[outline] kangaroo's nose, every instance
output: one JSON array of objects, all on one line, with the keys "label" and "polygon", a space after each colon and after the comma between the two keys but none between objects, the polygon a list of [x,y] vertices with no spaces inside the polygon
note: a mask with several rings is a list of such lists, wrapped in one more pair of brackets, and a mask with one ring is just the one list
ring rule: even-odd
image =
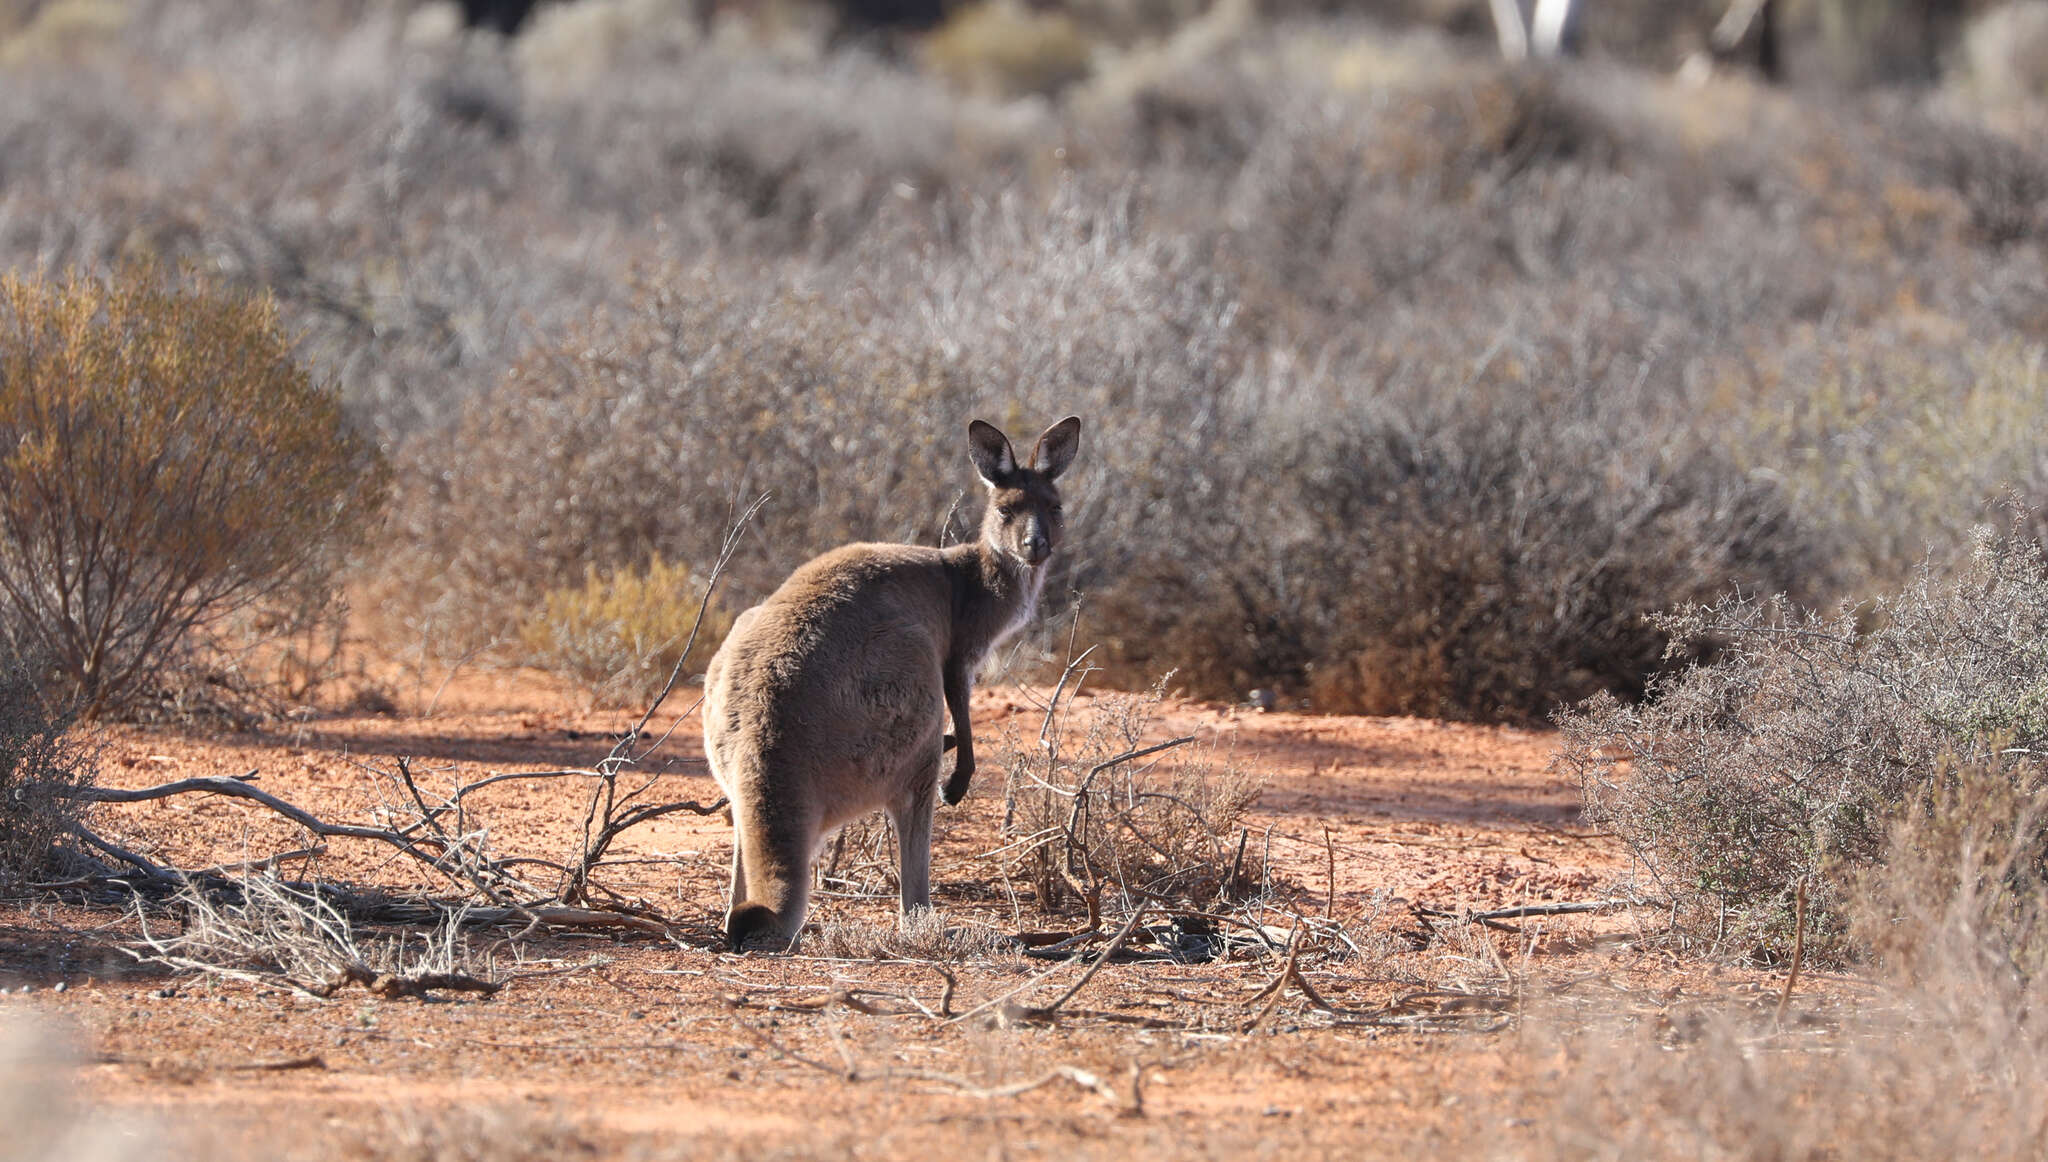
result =
[{"label": "kangaroo's nose", "polygon": [[1050,554],[1050,545],[1048,540],[1044,535],[1034,534],[1026,538],[1025,547],[1027,560],[1034,565],[1043,562]]}]

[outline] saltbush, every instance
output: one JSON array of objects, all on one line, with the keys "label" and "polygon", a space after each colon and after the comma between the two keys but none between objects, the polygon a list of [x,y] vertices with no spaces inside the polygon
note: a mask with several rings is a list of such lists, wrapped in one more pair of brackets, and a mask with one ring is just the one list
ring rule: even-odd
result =
[{"label": "saltbush", "polygon": [[1709,641],[1716,656],[1658,679],[1648,700],[1632,705],[1603,694],[1561,717],[1560,767],[1580,782],[1590,821],[1614,831],[1629,846],[1657,891],[1670,897],[1682,933],[1711,945],[1784,954],[1792,943],[1795,897],[1803,885],[1809,898],[1809,948],[1846,952],[1854,882],[1878,862],[1894,825],[1927,802],[1958,770],[1991,769],[2029,787],[2039,787],[2048,751],[2048,562],[2038,541],[2012,533],[1981,536],[1967,568],[1950,578],[1927,566],[1911,585],[1864,608],[1823,615],[1781,600],[1734,596],[1674,613],[1662,622],[1675,641]]},{"label": "saltbush", "polygon": [[348,428],[336,397],[296,363],[268,298],[169,284],[150,270],[104,278],[0,278],[0,597],[27,654],[48,659],[53,696],[97,715],[126,708],[224,616],[326,585],[384,502],[385,473],[379,452]]}]

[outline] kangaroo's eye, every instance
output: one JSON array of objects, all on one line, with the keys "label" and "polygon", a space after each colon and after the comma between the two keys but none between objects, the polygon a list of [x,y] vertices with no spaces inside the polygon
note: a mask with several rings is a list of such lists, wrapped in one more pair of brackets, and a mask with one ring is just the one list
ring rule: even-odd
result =
[{"label": "kangaroo's eye", "polygon": [[999,506],[998,512],[1001,518],[1005,520],[1014,519],[1017,514],[1017,507],[1010,505]]},{"label": "kangaroo's eye", "polygon": [[1063,515],[1063,505],[1056,503],[1050,506],[1050,512],[1055,516],[1059,516]]}]

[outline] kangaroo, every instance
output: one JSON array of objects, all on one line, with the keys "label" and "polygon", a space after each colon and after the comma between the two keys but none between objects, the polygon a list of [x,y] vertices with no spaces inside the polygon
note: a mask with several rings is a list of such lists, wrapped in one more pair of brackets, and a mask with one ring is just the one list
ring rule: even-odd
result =
[{"label": "kangaroo", "polygon": [[902,912],[930,907],[930,839],[942,752],[956,749],[956,767],[942,790],[948,806],[964,798],[976,767],[968,700],[977,668],[987,655],[1032,618],[1047,564],[1063,533],[1061,497],[1054,483],[1075,459],[1082,421],[1071,416],[1045,430],[1024,466],[1001,430],[978,419],[968,426],[970,460],[990,492],[977,541],[940,549],[894,544],[851,544],[801,565],[767,600],[741,614],[707,670],[704,716],[706,753],[714,778],[730,801],[735,834],[726,936],[734,949],[787,950],[794,945],[807,911],[811,861],[823,835],[879,807],[891,813],[899,843]]}]

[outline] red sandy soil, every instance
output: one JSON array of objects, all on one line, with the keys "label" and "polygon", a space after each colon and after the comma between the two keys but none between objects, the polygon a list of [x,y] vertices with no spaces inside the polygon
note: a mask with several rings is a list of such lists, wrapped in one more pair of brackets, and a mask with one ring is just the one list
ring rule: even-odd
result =
[{"label": "red sandy soil", "polygon": [[[117,948],[135,932],[120,908],[76,895],[0,903],[0,1023],[30,1011],[69,1034],[83,1102],[146,1158],[967,1157],[1433,1157],[1451,1141],[1514,1131],[1525,1022],[1486,1011],[1430,1029],[1337,1024],[1293,991],[1248,1033],[1258,992],[1279,970],[1273,956],[1197,965],[1109,964],[1050,1026],[937,1021],[888,996],[860,1011],[830,998],[860,988],[938,1008],[942,974],[922,961],[727,954],[716,946],[729,848],[724,820],[677,813],[627,833],[605,882],[672,919],[679,941],[639,932],[471,933],[480,970],[510,981],[490,999],[379,1000],[352,986],[329,998],[136,963]],[[1518,920],[1516,933],[1452,922],[1425,944],[1414,905],[1454,912],[1605,898],[1628,869],[1624,851],[1579,824],[1577,790],[1548,767],[1554,739],[1544,732],[1401,719],[1309,717],[1168,701],[1152,732],[1198,734],[1213,753],[1264,778],[1264,792],[1242,824],[1274,870],[1266,922],[1331,911],[1355,933],[1364,955],[1303,961],[1316,988],[1338,1007],[1365,1012],[1424,988],[1495,993],[1566,981],[1661,1015],[1696,998],[1772,997],[1775,975],[1679,963],[1654,940],[1654,911]],[[370,821],[398,791],[387,776],[402,755],[430,789],[496,772],[590,766],[633,716],[580,709],[580,699],[528,674],[480,674],[450,688],[433,716],[321,715],[236,734],[116,726],[103,731],[102,784],[134,788],[192,776],[257,773],[259,786],[331,820]],[[985,853],[999,845],[1004,739],[1036,738],[1036,694],[999,689],[976,696],[983,773],[965,805],[940,811],[934,866],[936,904],[949,918],[1013,932],[1074,927],[1003,890]],[[304,835],[256,804],[206,795],[96,809],[97,831],[170,866],[205,867],[306,847]],[[494,848],[561,858],[575,846],[587,791],[579,779],[501,783],[479,798]],[[446,887],[377,844],[334,839],[313,868],[292,860],[283,873],[404,889]],[[690,718],[648,762],[658,799],[716,799]],[[1000,951],[955,964],[959,1012],[1013,988],[1049,964]],[[826,895],[814,901],[813,922],[888,919],[893,899]],[[1013,1096],[985,1092],[1036,1079],[1063,1065],[1093,1073],[1098,1088],[1064,1078]],[[1080,974],[1074,965],[1022,999],[1043,1004]]]}]

